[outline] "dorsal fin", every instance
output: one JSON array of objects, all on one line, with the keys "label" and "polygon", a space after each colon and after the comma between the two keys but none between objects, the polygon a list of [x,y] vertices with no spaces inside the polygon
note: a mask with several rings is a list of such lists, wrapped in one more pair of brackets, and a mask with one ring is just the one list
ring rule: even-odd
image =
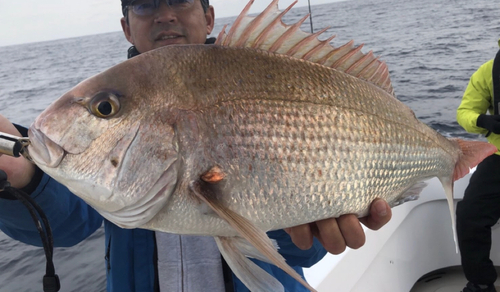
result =
[{"label": "dorsal fin", "polygon": [[339,47],[332,46],[330,42],[335,36],[330,37],[326,40],[320,41],[317,37],[329,28],[326,28],[313,34],[300,30],[300,25],[307,19],[308,14],[294,24],[290,25],[283,23],[282,18],[298,1],[294,2],[281,13],[278,8],[279,0],[275,0],[261,13],[254,17],[246,15],[255,0],[250,0],[235,21],[228,33],[225,32],[226,25],[217,38],[215,45],[234,47],[249,47],[273,52],[317,63],[346,73],[369,82],[381,88],[394,96],[394,91],[390,79],[387,65],[374,56],[372,50],[366,54],[361,52],[362,45],[355,47],[353,40]]}]

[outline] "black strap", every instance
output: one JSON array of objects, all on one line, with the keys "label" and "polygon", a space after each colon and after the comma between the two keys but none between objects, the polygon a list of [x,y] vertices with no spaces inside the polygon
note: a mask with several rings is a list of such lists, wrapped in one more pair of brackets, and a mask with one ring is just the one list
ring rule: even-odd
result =
[{"label": "black strap", "polygon": [[[31,181],[23,188],[19,190],[27,194],[31,194],[38,186],[43,176],[43,172],[36,166],[35,167],[35,173]],[[17,198],[10,192],[5,190],[1,190],[3,191],[0,191],[0,199],[13,200],[17,200]]]},{"label": "black strap", "polygon": [[0,189],[8,192],[23,204],[24,204],[30,213],[41,238],[42,243],[46,258],[46,273],[43,278],[43,292],[58,292],[60,289],[60,283],[58,275],[55,272],[53,261],[53,238],[48,219],[43,211],[33,198],[22,191],[12,187],[7,179],[7,174],[2,170],[0,170]]},{"label": "black strap", "polygon": [[494,98],[493,96],[494,104],[493,103],[494,110],[494,114],[497,115],[500,113],[499,109],[500,101],[500,50],[499,50],[496,55],[493,64],[492,76],[493,82],[493,88]]}]

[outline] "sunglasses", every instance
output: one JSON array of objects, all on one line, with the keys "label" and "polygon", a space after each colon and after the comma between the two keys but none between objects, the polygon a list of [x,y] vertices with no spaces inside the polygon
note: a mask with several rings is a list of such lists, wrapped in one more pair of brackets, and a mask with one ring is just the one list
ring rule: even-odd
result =
[{"label": "sunglasses", "polygon": [[130,3],[127,7],[127,9],[130,9],[134,14],[142,16],[149,16],[154,14],[158,10],[159,6],[162,1],[166,3],[170,8],[178,10],[182,10],[191,7],[195,0],[135,0]]}]

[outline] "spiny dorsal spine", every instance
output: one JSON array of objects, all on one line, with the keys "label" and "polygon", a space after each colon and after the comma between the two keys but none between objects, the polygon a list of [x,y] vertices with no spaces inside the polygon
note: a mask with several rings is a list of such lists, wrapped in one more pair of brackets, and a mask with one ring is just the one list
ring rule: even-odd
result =
[{"label": "spiny dorsal spine", "polygon": [[227,34],[225,31],[226,25],[217,38],[216,45],[232,47],[247,47],[264,50],[314,62],[346,73],[369,82],[381,88],[393,96],[394,92],[391,82],[387,65],[370,51],[366,55],[360,51],[364,44],[355,47],[352,40],[339,47],[334,47],[329,43],[335,36],[322,41],[318,40],[319,35],[329,28],[325,28],[313,34],[300,30],[300,25],[307,19],[307,15],[294,24],[290,25],[283,24],[282,17],[298,2],[296,1],[280,13],[278,6],[279,0],[274,0],[262,13],[255,17],[248,16],[248,11],[255,0],[250,0]]}]

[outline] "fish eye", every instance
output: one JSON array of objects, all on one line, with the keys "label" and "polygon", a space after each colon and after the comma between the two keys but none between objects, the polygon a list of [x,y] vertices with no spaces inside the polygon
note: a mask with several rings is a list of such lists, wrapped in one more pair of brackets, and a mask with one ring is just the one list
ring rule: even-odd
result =
[{"label": "fish eye", "polygon": [[89,104],[89,109],[91,113],[100,118],[110,118],[114,116],[119,112],[120,108],[120,102],[117,96],[110,92],[99,92],[92,98]]}]

